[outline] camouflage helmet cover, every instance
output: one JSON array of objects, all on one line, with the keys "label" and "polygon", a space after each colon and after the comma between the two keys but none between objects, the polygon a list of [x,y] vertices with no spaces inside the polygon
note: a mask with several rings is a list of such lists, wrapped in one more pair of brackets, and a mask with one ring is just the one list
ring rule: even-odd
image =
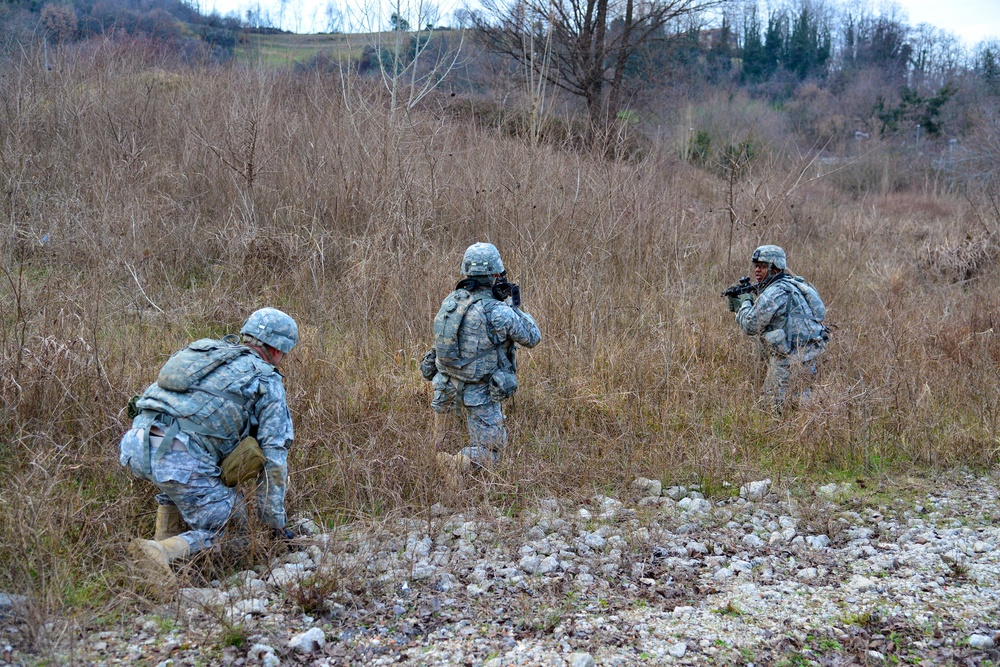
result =
[{"label": "camouflage helmet cover", "polygon": [[505,271],[499,252],[493,244],[478,242],[468,247],[463,257],[461,273],[467,276],[486,276],[504,273]]},{"label": "camouflage helmet cover", "polygon": [[784,251],[781,247],[774,245],[763,245],[754,250],[751,260],[754,263],[766,263],[771,265],[780,270],[784,270],[787,268],[786,255]]},{"label": "camouflage helmet cover", "polygon": [[285,313],[274,308],[266,307],[253,312],[248,318],[239,333],[251,336],[283,353],[288,353],[298,342],[298,328],[295,320]]}]

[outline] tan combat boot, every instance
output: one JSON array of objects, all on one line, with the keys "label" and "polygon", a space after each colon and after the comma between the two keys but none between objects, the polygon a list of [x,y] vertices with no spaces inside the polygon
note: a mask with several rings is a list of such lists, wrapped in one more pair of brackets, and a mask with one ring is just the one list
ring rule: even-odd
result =
[{"label": "tan combat boot", "polygon": [[176,577],[170,565],[173,560],[187,556],[190,552],[190,544],[181,537],[174,537],[159,541],[135,539],[128,546],[137,572],[147,586],[162,597],[166,596],[174,592],[177,587]]},{"label": "tan combat boot", "polygon": [[158,505],[156,517],[154,540],[158,542],[178,535],[184,532],[182,518],[178,508],[174,505]]}]

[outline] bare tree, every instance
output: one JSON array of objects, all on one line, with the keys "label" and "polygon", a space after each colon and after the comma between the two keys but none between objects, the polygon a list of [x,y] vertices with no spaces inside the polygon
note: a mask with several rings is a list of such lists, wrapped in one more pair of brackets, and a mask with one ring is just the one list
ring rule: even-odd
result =
[{"label": "bare tree", "polygon": [[[647,41],[664,33],[666,26],[681,19],[726,4],[727,0],[654,0],[637,2],[633,0],[482,0],[483,10],[471,14],[474,26],[491,50],[513,58],[524,65],[534,67],[537,74],[546,78],[553,85],[585,100],[593,132],[602,127],[620,108],[623,98],[624,80],[630,57]],[[552,43],[549,58],[539,58],[530,45]]]},{"label": "bare tree", "polygon": [[[430,0],[358,0],[357,4],[351,8],[353,21],[366,36],[377,68],[390,98],[390,121],[395,122],[398,112],[407,113],[440,84],[458,66],[463,55],[464,31],[452,31],[451,35],[437,34],[432,28],[440,19],[439,6]],[[387,32],[381,30],[388,18],[392,29]]]},{"label": "bare tree", "polygon": [[326,22],[326,31],[330,33],[340,33],[343,29],[344,18],[342,13],[335,3],[331,1],[327,3],[324,10],[324,14]]}]

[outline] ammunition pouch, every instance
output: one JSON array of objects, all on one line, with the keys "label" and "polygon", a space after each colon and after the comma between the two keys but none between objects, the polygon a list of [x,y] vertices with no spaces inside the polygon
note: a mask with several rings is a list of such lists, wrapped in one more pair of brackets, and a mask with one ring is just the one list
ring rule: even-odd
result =
[{"label": "ammunition pouch", "polygon": [[788,342],[786,333],[784,329],[776,329],[763,334],[763,338],[771,350],[783,356],[788,356],[791,352],[791,347]]},{"label": "ammunition pouch", "polygon": [[495,401],[501,401],[513,395],[516,391],[518,387],[518,382],[515,374],[498,368],[490,377],[488,385],[488,391],[491,399]]},{"label": "ammunition pouch", "polygon": [[226,486],[234,487],[242,483],[256,479],[263,467],[266,459],[256,439],[249,436],[241,440],[237,447],[220,463],[221,473],[220,478]]},{"label": "ammunition pouch", "polygon": [[436,359],[436,350],[432,347],[423,357],[420,366],[421,373],[423,378],[428,381],[432,380],[437,372]]}]

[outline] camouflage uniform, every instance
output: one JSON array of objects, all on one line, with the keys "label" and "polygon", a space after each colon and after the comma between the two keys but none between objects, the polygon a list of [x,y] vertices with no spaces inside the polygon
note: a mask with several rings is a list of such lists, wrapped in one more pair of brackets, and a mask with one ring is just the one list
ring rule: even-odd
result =
[{"label": "camouflage uniform", "polygon": [[[140,412],[120,443],[120,462],[140,478],[150,481],[161,490],[156,499],[159,505],[176,505],[191,530],[180,534],[193,552],[209,547],[217,534],[234,515],[240,522],[245,516],[244,501],[239,493],[222,482],[219,465],[247,433],[256,437],[265,458],[256,491],[258,508],[265,523],[275,529],[283,529],[286,521],[284,502],[287,474],[287,449],[293,440],[293,428],[281,375],[254,351],[244,346],[242,353],[210,372],[197,383],[198,390],[170,391],[154,382],[140,397],[136,405]],[[181,428],[170,444],[163,445],[163,437],[147,433],[154,427],[166,435],[176,419]],[[245,399],[244,407],[223,397],[228,394]]]},{"label": "camouflage uniform", "polygon": [[[425,378],[432,381],[434,392],[432,407],[440,416],[465,409],[470,444],[456,456],[438,451],[438,460],[479,465],[498,460],[508,439],[499,402],[516,391],[514,345],[519,344],[529,348],[536,346],[542,337],[533,317],[519,309],[519,287],[506,282],[506,271],[496,246],[488,243],[475,243],[466,249],[460,270],[466,277],[443,302],[434,322],[435,346],[425,357],[421,369]],[[436,417],[437,447],[442,445],[442,420]],[[505,296],[499,281],[508,291]],[[511,298],[512,306],[507,304],[506,297]]]},{"label": "camouflage uniform", "polygon": [[437,361],[437,372],[432,381],[434,392],[432,406],[435,411],[442,414],[465,408],[470,445],[460,452],[480,465],[488,460],[497,461],[507,441],[507,433],[499,401],[493,399],[489,390],[489,379],[499,366],[497,354],[488,353],[498,345],[502,348],[515,343],[530,348],[539,344],[541,336],[538,326],[530,315],[494,298],[490,286],[482,286],[471,293],[480,299],[469,308],[459,330],[459,348],[464,359],[484,355],[463,369],[462,377],[467,377],[470,381],[463,381],[451,374],[451,369]]},{"label": "camouflage uniform", "polygon": [[[736,316],[737,323],[746,334],[760,337],[763,353],[769,359],[765,388],[766,394],[772,398],[779,413],[784,409],[792,388],[792,399],[810,397],[809,381],[817,372],[816,360],[824,351],[827,338],[826,329],[821,323],[825,317],[826,309],[815,290],[802,279],[782,272],[765,281],[762,291],[754,302],[744,301]],[[811,291],[808,300],[802,286]]]}]

